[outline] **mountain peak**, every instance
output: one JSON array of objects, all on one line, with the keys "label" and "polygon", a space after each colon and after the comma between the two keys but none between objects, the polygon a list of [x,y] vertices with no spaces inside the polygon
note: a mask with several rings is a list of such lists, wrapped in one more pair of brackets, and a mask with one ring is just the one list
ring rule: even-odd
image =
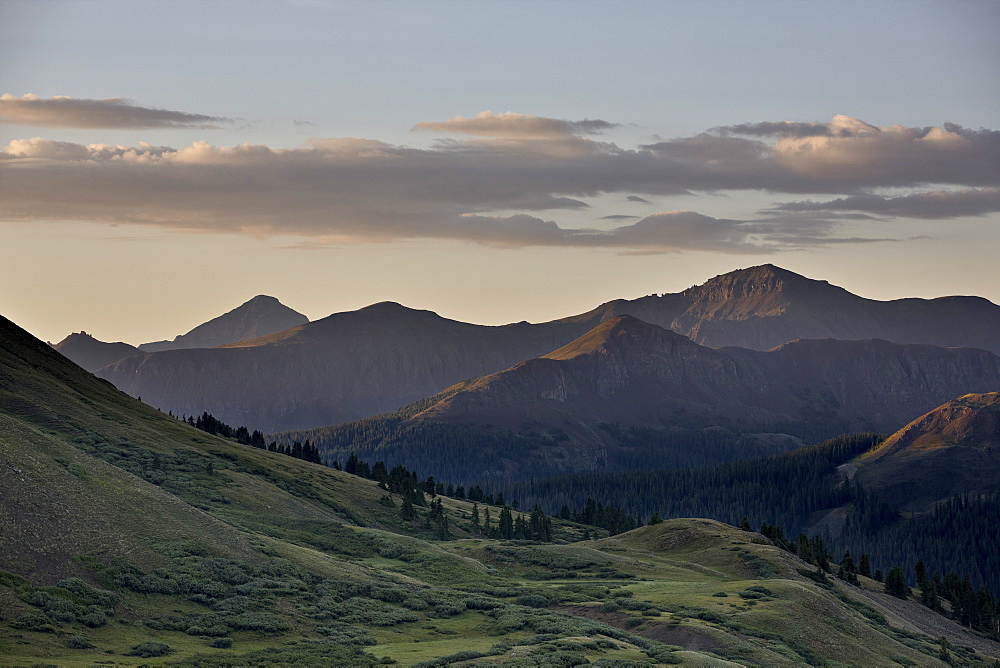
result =
[{"label": "mountain peak", "polygon": [[632,348],[647,347],[652,343],[672,342],[686,342],[695,345],[682,335],[644,321],[630,315],[616,315],[602,322],[574,341],[544,356],[548,359],[564,360],[598,352],[607,351],[611,348]]},{"label": "mountain peak", "polygon": [[793,286],[829,286],[829,282],[811,279],[772,264],[763,264],[726,273],[710,279],[703,284],[685,290],[686,294],[697,294],[703,298],[719,291],[722,298],[744,297],[757,294],[778,292]]},{"label": "mountain peak", "polygon": [[82,330],[78,333],[72,333],[56,344],[50,344],[52,348],[88,371],[92,371],[123,358],[141,352],[140,350],[128,344],[120,342],[110,343],[101,341]]},{"label": "mountain peak", "polygon": [[75,332],[68,335],[57,344],[49,344],[58,350],[60,346],[64,346],[72,342],[93,341],[97,341],[94,337],[83,330],[78,333]]},{"label": "mountain peak", "polygon": [[255,296],[243,304],[242,306],[245,306],[253,304],[272,304],[281,305],[280,301],[276,298],[272,296],[260,294]]},{"label": "mountain peak", "polygon": [[383,310],[414,310],[397,302],[391,301],[381,301],[364,307],[358,310],[364,311]]},{"label": "mountain peak", "polygon": [[267,295],[257,295],[234,309],[196,327],[185,334],[176,336],[172,341],[162,341],[143,344],[140,349],[147,352],[154,352],[173,349],[210,348],[239,342],[264,336],[309,322],[307,317],[282,304],[278,299]]}]

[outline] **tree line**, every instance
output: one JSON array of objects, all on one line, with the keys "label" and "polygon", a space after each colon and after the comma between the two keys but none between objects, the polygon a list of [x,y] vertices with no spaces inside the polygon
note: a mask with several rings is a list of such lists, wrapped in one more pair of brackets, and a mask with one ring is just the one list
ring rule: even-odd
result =
[{"label": "tree line", "polygon": [[319,450],[308,439],[304,442],[296,441],[285,444],[280,444],[274,440],[266,442],[263,433],[258,430],[251,432],[244,426],[234,428],[218,419],[206,411],[200,416],[181,416],[179,419],[189,425],[213,435],[234,439],[238,442],[253,447],[289,456],[306,461],[319,464],[325,464]]},{"label": "tree line", "polygon": [[[815,572],[805,574],[821,585],[828,583],[826,574],[834,574],[839,579],[856,586],[860,585],[859,576],[868,577],[883,583],[885,593],[905,600],[914,595],[909,582],[915,582],[920,591],[919,601],[931,610],[950,618],[967,627],[1000,640],[1000,601],[992,590],[985,585],[974,587],[969,576],[950,571],[943,575],[939,572],[930,573],[922,558],[917,560],[911,572],[898,565],[893,565],[884,572],[880,569],[873,569],[871,556],[865,551],[857,560],[853,551],[847,548],[836,565],[829,547],[820,535],[809,538],[801,531],[795,540],[787,539],[781,527],[762,522],[759,532],[777,546],[800,557],[804,561],[817,567]],[[752,525],[747,517],[743,517],[739,527],[746,531],[753,531]]]}]

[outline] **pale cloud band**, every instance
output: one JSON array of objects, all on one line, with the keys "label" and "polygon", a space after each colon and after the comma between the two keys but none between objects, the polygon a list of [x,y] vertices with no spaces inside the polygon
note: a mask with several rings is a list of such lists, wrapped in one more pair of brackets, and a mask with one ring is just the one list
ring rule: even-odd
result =
[{"label": "pale cloud band", "polygon": [[49,98],[43,98],[30,94],[19,97],[4,93],[0,98],[0,122],[4,123],[42,127],[79,128],[132,128],[136,129],[163,128],[217,128],[219,124],[231,122],[228,118],[136,106],[128,100],[117,98],[97,100],[60,96]]},{"label": "pale cloud band", "polygon": [[[417,129],[465,135],[424,150],[358,138],[322,139],[289,150],[249,144],[223,148],[199,141],[187,147],[86,145],[37,138],[12,141],[0,154],[5,193],[0,202],[0,220],[77,220],[156,225],[180,229],[298,235],[320,244],[415,238],[456,239],[503,247],[538,246],[609,247],[638,253],[701,250],[747,253],[874,240],[842,233],[843,220],[864,220],[868,214],[920,218],[944,218],[996,211],[1000,131],[973,131],[951,124],[933,128],[877,127],[841,116],[826,124],[756,124],[726,128],[629,149],[588,137],[616,126],[601,120],[570,121],[485,112],[473,117],[418,124]],[[585,209],[588,198],[607,193],[627,193],[629,202],[701,191],[749,191],[841,196],[829,203],[792,202],[738,220],[717,218],[690,211],[661,212],[613,230],[571,229],[526,212]],[[904,188],[912,193],[891,199],[872,194],[882,188]]]},{"label": "pale cloud band", "polygon": [[971,216],[983,216],[1000,211],[1000,187],[978,189],[929,191],[894,197],[873,194],[857,195],[824,202],[804,201],[779,204],[765,213],[836,212],[861,212],[885,216],[930,219],[944,219]]}]

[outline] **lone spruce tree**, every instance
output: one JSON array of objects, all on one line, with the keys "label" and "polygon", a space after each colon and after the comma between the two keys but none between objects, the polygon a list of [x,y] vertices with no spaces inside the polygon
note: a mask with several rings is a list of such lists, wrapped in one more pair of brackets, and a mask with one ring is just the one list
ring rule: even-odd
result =
[{"label": "lone spruce tree", "polygon": [[911,591],[905,580],[905,577],[901,568],[897,566],[892,566],[886,575],[885,582],[885,592],[893,596],[903,599],[907,599],[911,593]]}]

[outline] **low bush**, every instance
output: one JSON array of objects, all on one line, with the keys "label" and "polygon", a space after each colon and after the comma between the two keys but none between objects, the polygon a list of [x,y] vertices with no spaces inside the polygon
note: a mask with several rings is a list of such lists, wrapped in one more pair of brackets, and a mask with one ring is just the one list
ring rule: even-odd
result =
[{"label": "low bush", "polygon": [[65,645],[71,649],[90,649],[96,646],[86,637],[78,635],[71,635],[65,641]]},{"label": "low bush", "polygon": [[125,654],[129,656],[136,656],[144,658],[152,658],[165,656],[173,650],[165,643],[150,641],[146,641],[133,647]]}]

